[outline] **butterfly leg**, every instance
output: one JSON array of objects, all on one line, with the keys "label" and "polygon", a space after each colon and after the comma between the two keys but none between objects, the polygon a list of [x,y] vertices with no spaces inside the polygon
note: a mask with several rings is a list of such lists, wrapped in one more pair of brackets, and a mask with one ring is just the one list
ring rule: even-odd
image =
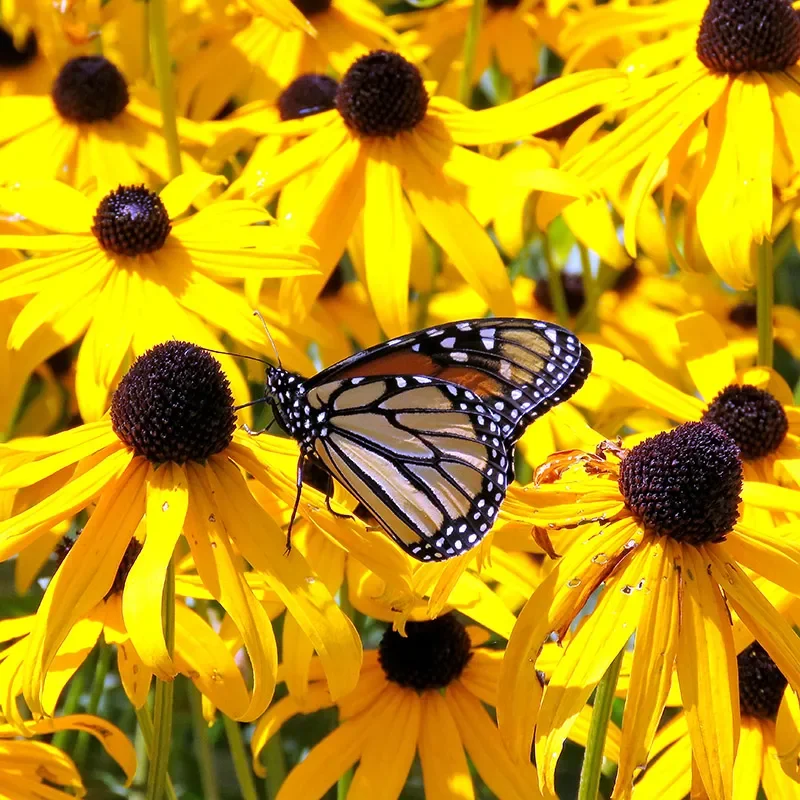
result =
[{"label": "butterfly leg", "polygon": [[343,514],[336,511],[331,507],[331,500],[334,490],[334,483],[332,475],[328,474],[327,477],[327,486],[325,490],[326,500],[326,508],[332,515],[338,518],[348,519],[352,519],[354,518],[352,514]]},{"label": "butterfly leg", "polygon": [[297,490],[295,501],[287,530],[286,546],[285,553],[287,557],[290,553],[292,548],[291,543],[291,536],[292,530],[297,514],[301,497],[303,482],[303,472],[305,457],[302,453],[298,459],[296,484]]}]

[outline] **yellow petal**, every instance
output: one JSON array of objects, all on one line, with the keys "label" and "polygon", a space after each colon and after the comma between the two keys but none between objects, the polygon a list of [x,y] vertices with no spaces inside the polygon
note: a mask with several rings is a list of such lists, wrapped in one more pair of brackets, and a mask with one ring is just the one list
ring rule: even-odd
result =
[{"label": "yellow petal", "polygon": [[249,721],[263,714],[274,693],[277,668],[277,648],[271,623],[263,607],[256,599],[242,574],[232,549],[225,521],[210,489],[204,467],[190,463],[186,467],[190,482],[191,502],[186,519],[186,536],[191,548],[195,565],[204,585],[229,614],[243,640],[253,671],[253,688],[249,706],[240,717]]},{"label": "yellow petal", "polygon": [[775,609],[758,589],[742,568],[727,555],[724,545],[707,545],[705,549],[714,578],[724,587],[728,601],[745,624],[764,648],[796,692],[800,692],[800,641],[790,625]]},{"label": "yellow petal", "polygon": [[16,516],[0,523],[0,560],[4,560],[19,552],[30,541],[49,530],[53,525],[70,517],[87,506],[91,500],[127,468],[134,456],[126,450],[119,450],[108,455],[96,465],[54,492],[38,504]]},{"label": "yellow petal", "polygon": [[743,503],[774,511],[800,513],[800,491],[761,482],[746,480],[743,485],[741,497]]},{"label": "yellow petal", "polygon": [[650,749],[670,688],[677,648],[679,613],[677,583],[674,579],[674,565],[675,547],[668,537],[652,539],[646,564],[645,587],[647,592],[637,633],[622,728],[622,740],[618,772],[614,797],[628,797],[642,765],[646,763]]},{"label": "yellow petal", "polygon": [[228,716],[238,720],[245,712],[249,703],[249,696],[240,670],[224,642],[206,621],[182,603],[177,603],[175,610],[175,648],[174,661],[179,671],[189,676],[201,694]]},{"label": "yellow petal", "polygon": [[146,514],[146,537],[142,548],[127,576],[122,601],[123,618],[133,646],[147,666],[162,680],[171,680],[178,672],[168,652],[163,630],[162,599],[167,568],[183,528],[188,504],[188,486],[186,474],[181,466],[172,462],[167,463],[149,471],[147,481]]},{"label": "yellow petal", "polygon": [[740,736],[734,766],[733,779],[737,797],[756,798],[761,780],[762,765],[764,760],[764,744],[761,723],[756,717],[743,717],[740,732]]},{"label": "yellow petal", "polygon": [[384,693],[392,697],[391,702],[382,714],[375,713],[372,734],[363,745],[359,762],[348,795],[354,800],[391,800],[398,797],[406,783],[416,752],[421,713],[420,697],[415,691],[393,687],[392,691]]},{"label": "yellow petal", "polygon": [[634,550],[640,537],[631,521],[627,519],[621,522],[608,524],[598,536],[583,538],[574,544],[531,596],[519,615],[507,647],[498,694],[497,716],[501,732],[511,754],[516,761],[525,762],[529,760],[542,689],[535,666],[536,658],[546,638],[552,631],[566,629],[594,591],[622,560]]},{"label": "yellow petal", "polygon": [[42,181],[36,180],[14,185],[12,188],[0,191],[0,205],[4,210],[12,212],[47,229],[61,233],[76,234],[86,234],[91,230],[95,208],[82,193],[61,181]]},{"label": "yellow petal", "polygon": [[481,702],[467,691],[458,680],[449,685],[445,691],[445,700],[454,720],[465,749],[487,787],[498,797],[535,800],[541,796],[537,790],[536,771],[528,759],[520,764],[514,763],[504,746],[499,731]]},{"label": "yellow petal", "polygon": [[[37,735],[48,735],[59,731],[70,730],[86,731],[97,739],[106,751],[124,771],[126,776],[126,785],[131,785],[136,769],[136,755],[133,746],[126,736],[115,726],[98,717],[86,714],[74,714],[51,719],[43,719],[29,723],[29,733]],[[4,726],[0,726],[0,734],[2,734]]]},{"label": "yellow petal", "polygon": [[536,761],[539,766],[539,781],[543,790],[555,795],[555,767],[570,727],[581,712],[592,691],[637,628],[644,603],[647,569],[652,558],[649,541],[638,550],[624,567],[616,571],[606,579],[605,586],[592,613],[585,617],[582,625],[566,648],[545,689],[537,722]]},{"label": "yellow petal", "polygon": [[486,302],[494,313],[501,316],[514,314],[515,305],[507,272],[493,243],[481,226],[464,206],[455,191],[442,181],[434,181],[426,170],[424,162],[412,151],[406,151],[402,162],[406,170],[405,188],[410,201],[423,226],[434,240],[438,242],[466,281]]},{"label": "yellow petal", "polygon": [[800,581],[800,546],[793,526],[770,528],[762,531],[738,523],[725,540],[725,550],[731,559],[784,588],[793,595]]},{"label": "yellow petal", "polygon": [[401,183],[401,175],[389,142],[380,141],[370,145],[365,174],[364,241],[367,286],[379,323],[389,338],[409,332],[408,299],[412,243],[411,230],[406,220]]},{"label": "yellow petal", "polygon": [[447,704],[442,696],[437,692],[423,692],[421,698],[422,712],[420,724],[419,743],[419,753],[423,776],[425,795],[428,800],[447,800],[452,797],[461,800],[471,800],[475,796],[472,778],[460,736]]},{"label": "yellow petal", "polygon": [[786,692],[779,708],[775,726],[774,742],[772,743],[776,757],[780,762],[783,771],[796,782],[800,777],[800,700],[794,690],[789,688]]},{"label": "yellow petal", "polygon": [[779,753],[776,746],[775,735],[771,726],[766,724],[761,726],[764,741],[763,754],[763,771],[761,777],[763,790],[768,798],[779,798],[789,800],[800,800],[800,786],[794,778],[790,778],[781,768]]},{"label": "yellow petal", "polygon": [[149,466],[146,461],[137,458],[104,492],[93,514],[48,586],[37,613],[36,623],[31,632],[23,679],[25,700],[34,714],[42,714],[41,695],[47,671],[72,625],[100,601],[112,585],[119,563],[144,512],[145,478]]},{"label": "yellow petal", "polygon": [[197,197],[207,191],[216,183],[223,185],[227,181],[223,176],[210,174],[202,172],[192,171],[183,174],[171,180],[160,192],[159,196],[166,209],[169,219],[173,221],[187,211]]},{"label": "yellow petal", "polygon": [[697,312],[679,317],[675,324],[681,343],[682,355],[694,383],[703,398],[710,403],[722,389],[734,383],[736,375],[736,367],[733,355],[722,328],[711,315],[705,312]]},{"label": "yellow petal", "polygon": [[730,800],[733,796],[732,775],[739,730],[739,706],[738,675],[728,610],[717,584],[707,571],[711,564],[704,548],[684,545],[680,547],[681,613],[677,665],[681,691],[696,764],[704,785],[709,795],[720,800]]}]

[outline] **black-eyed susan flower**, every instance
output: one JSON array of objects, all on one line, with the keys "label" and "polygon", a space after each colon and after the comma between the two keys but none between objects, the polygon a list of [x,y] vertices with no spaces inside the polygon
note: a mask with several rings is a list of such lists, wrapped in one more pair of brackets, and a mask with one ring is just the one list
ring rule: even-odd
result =
[{"label": "black-eyed susan flower", "polygon": [[362,648],[354,629],[297,549],[285,553],[285,534],[252,496],[240,468],[254,462],[252,438],[236,430],[230,387],[218,364],[208,353],[191,344],[173,341],[157,346],[136,361],[114,394],[110,418],[43,439],[21,440],[4,447],[0,455],[8,466],[0,482],[3,489],[29,487],[61,470],[72,470],[69,480],[38,503],[0,524],[0,558],[10,558],[58,523],[85,508],[94,508],[84,529],[49,583],[30,633],[23,668],[23,695],[35,716],[46,712],[46,676],[71,629],[108,595],[133,536],[144,543],[128,572],[121,603],[126,632],[141,661],[159,678],[170,679],[179,671],[165,644],[161,618],[161,600],[167,565],[182,534],[190,546],[195,568],[206,590],[222,605],[238,629],[253,668],[254,686],[245,717],[264,710],[273,692],[277,664],[276,645],[269,618],[243,576],[243,558],[264,577],[322,658],[333,696],[340,697],[354,687]]},{"label": "black-eyed susan flower", "polygon": [[177,78],[179,108],[192,119],[209,119],[216,115],[232,97],[244,102],[256,100],[274,101],[279,93],[300,75],[311,72],[342,74],[357,57],[381,47],[399,47],[399,40],[380,8],[368,0],[287,0],[299,17],[307,16],[306,28],[278,23],[270,0],[242,0],[242,13],[235,16],[226,15],[226,23],[212,30],[209,41],[179,68]]},{"label": "black-eyed susan flower", "polygon": [[[636,253],[635,235],[642,205],[663,176],[664,212],[669,222],[673,213],[672,202],[681,186],[687,205],[683,234],[684,252],[672,247],[679,264],[685,268],[701,268],[705,258],[728,284],[739,290],[755,284],[755,262],[751,249],[771,237],[773,221],[773,169],[787,162],[796,173],[798,158],[792,144],[796,119],[800,50],[800,18],[788,0],[712,0],[708,4],[694,0],[676,0],[666,3],[620,10],[628,20],[627,33],[646,30],[649,37],[659,30],[672,33],[664,41],[652,42],[629,54],[620,66],[634,74],[626,106],[639,105],[614,131],[572,157],[563,167],[595,185],[611,176],[636,173],[625,214],[625,240],[629,253]],[[607,38],[620,36],[619,17],[594,15],[593,22]],[[675,229],[668,232],[675,243]]]},{"label": "black-eyed susan flower", "polygon": [[[474,625],[467,628],[451,613],[431,621],[408,623],[405,638],[390,628],[384,634],[378,649],[366,652],[359,682],[353,692],[338,703],[341,724],[310,751],[306,758],[289,773],[278,794],[278,798],[321,798],[340,776],[358,761],[348,796],[353,800],[398,797],[405,784],[415,755],[419,754],[426,797],[472,796],[473,783],[467,756],[494,795],[505,798],[538,798],[536,771],[532,765],[514,765],[502,743],[497,727],[484,705],[494,706],[503,651],[480,646],[487,640],[487,633]],[[258,756],[270,737],[293,715],[331,706],[316,664],[311,674],[318,680],[301,705],[292,695],[277,702],[258,723],[252,742],[255,770],[263,773]]]},{"label": "black-eyed susan flower", "polygon": [[[53,717],[63,689],[101,640],[116,647],[118,672],[127,697],[137,709],[145,706],[154,673],[137,653],[127,629],[122,607],[124,587],[129,571],[142,551],[142,544],[133,537],[124,553],[111,587],[104,598],[73,624],[59,650],[44,680],[43,711],[46,717]],[[219,634],[183,601],[176,604],[175,644],[173,657],[178,673],[188,676],[208,702],[233,719],[239,718],[246,713],[251,699],[240,670]],[[23,730],[25,724],[17,706],[17,699],[22,693],[22,668],[28,644],[28,637],[35,624],[35,615],[0,621],[0,641],[9,644],[0,653],[0,709],[8,722],[15,723]],[[63,559],[73,544],[72,540],[65,540],[58,553]],[[128,622],[133,621],[129,611]]]},{"label": "black-eyed susan flower", "polygon": [[[18,350],[45,326],[57,331],[67,344],[84,335],[76,363],[76,392],[81,413],[88,422],[98,419],[106,410],[108,394],[131,352],[138,355],[157,342],[179,336],[214,349],[222,349],[214,329],[224,330],[239,342],[265,351],[270,345],[246,301],[225,284],[250,276],[265,277],[314,271],[313,258],[304,251],[304,243],[292,233],[270,224],[272,218],[254,204],[240,201],[212,203],[193,216],[182,217],[196,197],[219,179],[196,171],[174,179],[158,195],[142,185],[126,185],[88,198],[76,190],[57,182],[34,183],[0,191],[0,206],[44,227],[46,235],[0,235],[0,247],[24,249],[38,256],[0,270],[0,299],[27,298],[24,309],[17,315],[9,333],[8,347]],[[223,357],[239,403],[250,399],[245,381],[231,359]],[[287,338],[277,332],[286,360],[308,364]]]},{"label": "black-eyed susan flower", "polygon": [[652,375],[641,365],[623,361],[608,369],[603,368],[608,362],[600,359],[600,375],[626,392],[636,406],[653,409],[676,422],[703,421],[717,424],[735,441],[741,452],[745,480],[800,486],[800,411],[796,408],[791,390],[781,376],[767,367],[751,367],[737,372],[734,348],[729,345],[719,324],[707,313],[697,312],[678,318],[676,324],[686,368],[701,398],[689,395]]},{"label": "black-eyed susan flower", "polygon": [[[734,766],[735,796],[744,800],[755,800],[761,789],[768,800],[797,797],[800,792],[795,766],[788,775],[781,767],[788,754],[783,750],[778,730],[780,717],[796,714],[797,701],[793,690],[777,666],[760,644],[754,642],[737,655],[738,691],[741,725]],[[652,762],[635,785],[632,796],[637,800],[656,797],[666,800],[681,800],[691,792],[692,749],[687,716],[683,713],[675,716],[656,733],[651,754]],[[796,763],[796,744],[792,749]]]},{"label": "black-eyed susan flower", "polygon": [[[46,798],[50,800],[67,800],[87,793],[79,772],[70,757],[53,745],[31,740],[19,740],[20,732],[10,725],[0,723],[0,784],[3,797],[12,800],[27,798]],[[128,785],[132,781],[136,767],[136,756],[133,746],[118,728],[95,716],[83,714],[73,714],[49,720],[25,723],[25,737],[42,736],[68,730],[85,731],[95,737],[125,772]]]},{"label": "black-eyed susan flower", "polygon": [[[48,91],[34,95],[14,95],[0,98],[0,171],[6,180],[56,178],[81,188],[97,180],[101,185],[130,184],[151,184],[154,178],[165,182],[170,174],[165,141],[161,132],[161,113],[137,98],[119,68],[102,55],[73,57],[61,66]],[[181,155],[185,168],[198,168],[197,161],[186,147],[203,148],[214,142],[202,126],[180,119],[178,125],[182,146]]]},{"label": "black-eyed susan flower", "polygon": [[463,187],[501,181],[574,196],[581,194],[581,186],[565,181],[561,173],[549,168],[520,174],[462,146],[508,141],[554,125],[619,91],[628,80],[610,70],[597,77],[604,89],[585,92],[586,78],[577,75],[548,85],[503,106],[475,113],[447,98],[430,95],[417,68],[399,54],[377,50],[353,62],[336,90],[336,109],[264,128],[261,133],[286,136],[309,135],[273,158],[251,166],[263,172],[256,195],[270,197],[280,188],[294,186],[291,204],[283,197],[280,214],[319,244],[322,276],[307,281],[286,280],[283,301],[291,317],[303,318],[339,260],[362,214],[366,285],[381,326],[389,336],[410,330],[408,294],[413,235],[410,218],[414,217],[447,254],[464,278],[498,315],[512,313],[514,305],[507,273],[490,238],[464,205]]},{"label": "black-eyed susan flower", "polygon": [[[742,463],[738,445],[719,427],[709,423],[687,423],[672,431],[647,438],[629,451],[608,443],[593,454],[567,453],[551,461],[528,491],[531,523],[551,533],[565,528],[561,559],[527,602],[510,637],[498,699],[498,720],[513,756],[522,763],[529,761],[532,740],[543,787],[553,793],[555,764],[569,726],[613,660],[636,633],[621,739],[617,794],[628,797],[636,774],[646,760],[676,668],[699,778],[705,791],[713,798],[731,797],[736,742],[740,727],[732,611],[771,655],[795,691],[800,690],[800,644],[790,625],[749,578],[746,568],[791,591],[800,575],[800,554],[795,537],[768,527],[755,529],[741,523]],[[569,642],[543,691],[534,668],[536,657],[551,632],[563,637],[590,597],[602,585],[599,597]]]}]

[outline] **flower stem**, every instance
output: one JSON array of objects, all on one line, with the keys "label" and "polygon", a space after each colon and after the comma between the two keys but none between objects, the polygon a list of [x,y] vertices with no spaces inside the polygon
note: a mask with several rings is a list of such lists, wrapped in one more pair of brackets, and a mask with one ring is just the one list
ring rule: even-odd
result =
[{"label": "flower stem", "polygon": [[[91,715],[96,715],[105,685],[105,680],[111,667],[113,651],[109,645],[100,644],[99,653],[94,675],[90,696],[85,713]],[[73,752],[73,759],[78,767],[84,767],[91,739],[87,731],[80,731]]]},{"label": "flower stem", "polygon": [[253,776],[251,770],[240,728],[239,723],[231,719],[227,715],[222,715],[223,722],[227,737],[241,795],[243,800],[259,800]]},{"label": "flower stem", "polygon": [[556,321],[563,326],[567,326],[569,314],[565,292],[561,277],[561,272],[554,261],[552,250],[547,232],[543,230],[541,241],[542,250],[547,270],[547,277],[552,306],[556,316]]},{"label": "flower stem", "polygon": [[163,121],[162,128],[166,143],[170,175],[173,179],[182,173],[182,167],[175,104],[172,69],[172,63],[169,51],[167,28],[167,0],[148,0],[150,52],[156,85],[158,90]]},{"label": "flower stem", "polygon": [[[162,800],[168,776],[174,693],[174,681],[165,681],[157,680],[155,690],[153,745],[150,749],[150,770],[148,775],[147,800]],[[171,657],[174,652],[175,630],[175,572],[173,555],[168,565],[162,599],[162,615],[164,623],[164,633],[168,653]]]},{"label": "flower stem", "polygon": [[460,101],[466,106],[471,106],[472,90],[472,79],[478,40],[480,35],[485,0],[472,0],[471,12],[465,36],[463,55],[463,69],[460,77],[459,94]]},{"label": "flower stem", "polygon": [[[140,731],[144,740],[148,758],[152,759],[154,740],[155,735],[153,725],[147,705],[145,705],[141,708],[135,710]],[[177,796],[168,775],[165,788],[168,800],[177,800]]]},{"label": "flower stem", "polygon": [[[355,610],[350,600],[347,578],[345,577],[339,589],[339,604],[343,613],[353,621],[355,617]],[[351,766],[340,777],[337,783],[337,800],[346,800],[354,775],[354,770]]]},{"label": "flower stem", "polygon": [[201,695],[192,682],[187,680],[186,684],[191,714],[193,733],[193,744],[197,763],[199,770],[202,789],[202,797],[206,800],[219,800],[219,789],[214,768],[213,753],[208,736],[208,725],[203,716]]},{"label": "flower stem", "polygon": [[774,283],[772,243],[766,237],[758,247],[757,256],[757,311],[758,365],[771,367],[773,363],[774,348],[773,327]]},{"label": "flower stem", "polygon": [[578,246],[582,270],[582,274],[585,300],[584,304],[585,318],[585,326],[588,331],[598,331],[597,306],[601,294],[592,270],[590,258],[587,248],[579,242]]},{"label": "flower stem", "polygon": [[578,800],[597,800],[606,736],[624,653],[624,647],[611,664],[597,686],[588,736],[580,778],[578,793]]}]

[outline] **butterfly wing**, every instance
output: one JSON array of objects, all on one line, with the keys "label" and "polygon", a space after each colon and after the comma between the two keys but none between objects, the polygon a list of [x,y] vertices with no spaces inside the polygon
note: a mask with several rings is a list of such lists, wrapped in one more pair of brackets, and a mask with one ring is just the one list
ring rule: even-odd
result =
[{"label": "butterfly wing", "polygon": [[519,438],[527,425],[554,405],[568,399],[581,387],[591,369],[591,355],[573,333],[555,324],[536,320],[512,318],[486,318],[433,327],[369,348],[324,370],[308,382],[309,387],[337,380],[371,376],[427,376],[460,385],[489,403],[502,417],[502,432],[509,445]]},{"label": "butterfly wing", "polygon": [[428,376],[350,377],[311,387],[306,396],[314,422],[313,455],[367,507],[388,534],[409,554],[422,561],[450,558],[475,546],[492,527],[511,475],[511,456],[500,432],[501,417],[470,389]]}]

